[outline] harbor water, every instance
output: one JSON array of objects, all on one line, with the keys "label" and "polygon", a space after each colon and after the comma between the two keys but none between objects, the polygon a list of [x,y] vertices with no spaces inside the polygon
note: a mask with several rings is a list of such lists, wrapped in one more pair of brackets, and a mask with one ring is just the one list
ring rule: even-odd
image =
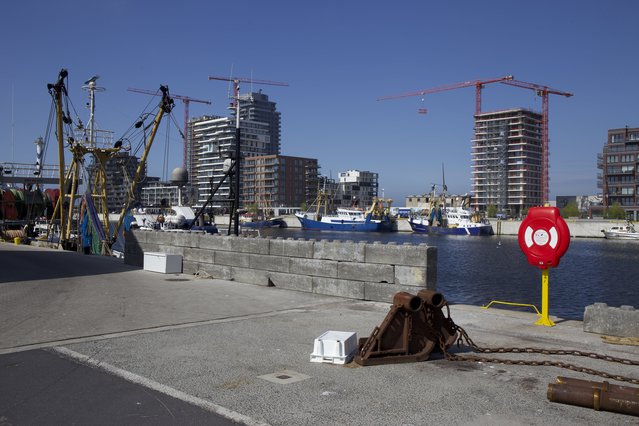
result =
[{"label": "harbor water", "polygon": [[[515,236],[474,237],[443,235],[428,235],[409,233],[354,233],[285,229],[266,229],[259,231],[262,236],[324,240],[343,240],[405,244],[417,244],[424,243],[438,247],[437,287],[449,302],[484,306],[493,300],[535,305],[541,311],[541,270],[528,264]],[[598,302],[606,303],[610,306],[632,305],[639,310],[639,291],[636,278],[639,274],[639,246],[638,242],[585,238],[573,238],[569,248],[557,268],[550,269],[549,314],[560,318],[582,320],[585,307]],[[531,308],[508,308],[522,310],[531,310]]]}]

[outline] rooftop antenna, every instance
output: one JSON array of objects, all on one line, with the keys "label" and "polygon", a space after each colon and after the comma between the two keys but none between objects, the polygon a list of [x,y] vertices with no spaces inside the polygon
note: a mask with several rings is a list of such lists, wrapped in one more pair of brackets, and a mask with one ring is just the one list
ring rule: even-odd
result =
[{"label": "rooftop antenna", "polygon": [[96,82],[98,78],[99,80],[100,75],[94,75],[88,80],[84,82],[84,86],[82,86],[83,89],[89,92],[89,100],[90,98],[89,107],[90,113],[88,125],[89,134],[88,141],[89,147],[93,148],[96,146],[95,135],[95,120],[94,116],[95,110],[95,91],[105,91],[105,88],[96,86]]}]

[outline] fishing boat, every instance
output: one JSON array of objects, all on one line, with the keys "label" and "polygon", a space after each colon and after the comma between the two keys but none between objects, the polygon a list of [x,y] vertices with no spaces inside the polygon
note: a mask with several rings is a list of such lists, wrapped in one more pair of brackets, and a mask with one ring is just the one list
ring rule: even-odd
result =
[{"label": "fishing boat", "polygon": [[486,236],[495,234],[489,221],[478,214],[474,214],[470,211],[461,207],[453,207],[445,208],[443,207],[439,209],[431,209],[429,216],[416,216],[409,218],[409,223],[413,232],[436,234],[463,235]]},{"label": "fishing boat", "polygon": [[635,240],[639,240],[639,232],[635,229],[634,225],[631,221],[627,221],[626,225],[615,225],[606,230],[602,230],[606,239],[614,239]]},{"label": "fishing boat", "polygon": [[397,231],[397,226],[396,219],[390,212],[390,205],[393,200],[387,199],[374,198],[372,205],[369,209],[365,211],[357,208],[338,208],[334,214],[320,214],[319,207],[316,212],[296,213],[295,215],[301,223],[302,229],[341,231],[374,232],[390,232]]},{"label": "fishing boat", "polygon": [[130,227],[142,230],[158,230],[162,231],[179,230],[201,230],[211,234],[217,233],[218,229],[214,224],[196,225],[192,225],[195,218],[195,213],[191,207],[187,206],[178,205],[165,209],[134,209],[131,213],[133,217],[133,221]]},{"label": "fishing boat", "polygon": [[[435,234],[489,236],[495,234],[489,221],[478,213],[474,213],[468,209],[463,207],[447,207],[446,202],[447,187],[445,181],[444,167],[442,163],[442,178],[441,193],[437,196],[436,191],[437,184],[432,185],[429,198],[430,202],[430,209],[425,214],[409,217],[409,223],[413,232]],[[467,196],[467,200],[471,199]]]},{"label": "fishing boat", "polygon": [[247,228],[273,228],[278,227],[282,228],[287,226],[285,222],[282,218],[271,218],[256,216],[244,216],[240,217],[240,226]]}]

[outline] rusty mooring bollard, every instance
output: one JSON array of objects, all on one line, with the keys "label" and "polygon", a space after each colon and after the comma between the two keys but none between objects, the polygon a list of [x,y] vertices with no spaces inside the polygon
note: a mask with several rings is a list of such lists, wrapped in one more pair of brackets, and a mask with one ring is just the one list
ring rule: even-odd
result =
[{"label": "rusty mooring bollard", "polygon": [[359,352],[355,357],[355,362],[363,366],[396,363],[425,361],[432,351],[441,351],[442,344],[447,348],[454,343],[457,337],[457,333],[450,318],[444,315],[442,308],[446,306],[446,302],[442,294],[431,290],[420,290],[416,296],[406,292],[396,293],[393,298],[393,303],[389,312],[380,326],[376,327],[368,338],[359,339]]}]

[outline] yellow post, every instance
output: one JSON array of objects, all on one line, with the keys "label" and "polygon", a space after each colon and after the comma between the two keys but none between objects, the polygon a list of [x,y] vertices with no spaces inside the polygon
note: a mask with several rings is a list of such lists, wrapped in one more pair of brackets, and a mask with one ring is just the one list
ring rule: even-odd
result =
[{"label": "yellow post", "polygon": [[541,318],[534,324],[541,325],[551,327],[556,324],[549,318],[549,314],[548,310],[549,306],[548,300],[549,296],[549,269],[545,268],[547,269],[542,269],[542,309]]}]

